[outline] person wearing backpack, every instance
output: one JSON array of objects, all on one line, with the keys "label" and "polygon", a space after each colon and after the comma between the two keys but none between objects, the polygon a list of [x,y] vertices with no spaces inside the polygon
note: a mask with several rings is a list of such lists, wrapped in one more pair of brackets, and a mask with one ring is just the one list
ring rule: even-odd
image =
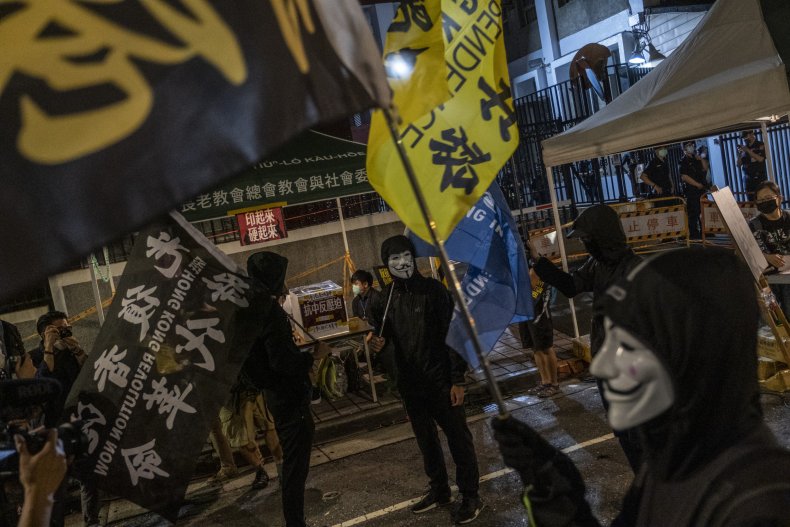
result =
[{"label": "person wearing backpack", "polygon": [[287,527],[305,527],[304,510],[304,491],[309,468],[314,429],[310,406],[310,399],[312,388],[309,376],[314,360],[320,360],[330,353],[330,347],[324,343],[316,343],[313,352],[302,352],[295,344],[289,319],[277,299],[286,291],[285,282],[288,260],[273,252],[263,251],[249,256],[247,263],[248,274],[264,292],[259,301],[267,302],[266,318],[260,322],[264,330],[254,343],[242,368],[242,372],[257,389],[263,390],[274,420],[283,453],[283,462],[281,483],[283,511]]},{"label": "person wearing backpack", "polygon": [[[777,527],[790,525],[790,451],[779,446],[763,419],[757,379],[757,337],[759,310],[752,274],[731,250],[718,248],[677,249],[649,258],[614,284],[596,301],[595,310],[605,315],[606,339],[591,364],[591,372],[603,382],[609,424],[616,430],[635,429],[643,446],[644,462],[626,494],[613,527]],[[584,496],[585,484],[572,461],[527,425],[511,417],[504,419],[494,418],[492,423],[505,463],[518,472],[525,487],[522,495],[531,527],[600,526]]]}]

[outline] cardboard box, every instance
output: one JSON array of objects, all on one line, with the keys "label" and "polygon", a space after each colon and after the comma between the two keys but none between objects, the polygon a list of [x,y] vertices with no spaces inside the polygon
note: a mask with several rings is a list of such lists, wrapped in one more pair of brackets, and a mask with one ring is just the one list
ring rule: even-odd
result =
[{"label": "cardboard box", "polygon": [[[294,319],[300,324],[313,336],[317,338],[339,334],[348,332],[348,320],[342,288],[330,280],[321,283],[297,287],[289,290],[290,301]],[[310,340],[303,330],[297,326],[297,331],[306,341]]]}]

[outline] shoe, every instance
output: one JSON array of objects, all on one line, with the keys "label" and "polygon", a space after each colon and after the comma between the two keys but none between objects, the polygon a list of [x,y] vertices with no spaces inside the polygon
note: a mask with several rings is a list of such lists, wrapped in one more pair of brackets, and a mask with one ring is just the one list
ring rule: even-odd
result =
[{"label": "shoe", "polygon": [[264,468],[260,466],[256,472],[255,477],[252,483],[252,489],[257,490],[265,488],[268,486],[270,479]]},{"label": "shoe", "polygon": [[316,405],[321,403],[322,401],[322,397],[320,388],[316,387],[313,387],[311,397],[311,404]]},{"label": "shoe", "polygon": [[420,501],[411,507],[411,511],[415,514],[420,514],[436,508],[438,506],[446,506],[454,502],[452,495],[448,493],[440,495],[436,491],[432,490],[420,500]]},{"label": "shoe", "polygon": [[549,384],[544,386],[544,388],[536,394],[540,398],[548,398],[560,393],[559,385],[553,385]]},{"label": "shoe", "polygon": [[237,476],[238,472],[237,468],[228,466],[220,468],[218,472],[209,479],[209,484],[219,484],[229,480]]},{"label": "shoe", "polygon": [[533,396],[537,395],[546,387],[551,385],[549,384],[545,384],[539,383],[532,388],[531,388],[525,392],[529,395],[533,395]]},{"label": "shoe", "polygon": [[464,497],[459,506],[454,513],[453,517],[455,524],[466,524],[475,520],[483,509],[484,505],[479,497],[469,498]]}]

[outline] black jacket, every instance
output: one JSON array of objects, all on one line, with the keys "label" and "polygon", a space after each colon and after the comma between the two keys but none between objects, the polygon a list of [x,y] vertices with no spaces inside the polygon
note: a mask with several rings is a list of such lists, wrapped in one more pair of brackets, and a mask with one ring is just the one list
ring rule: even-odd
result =
[{"label": "black jacket", "polygon": [[421,392],[431,389],[440,390],[448,389],[453,384],[459,385],[464,383],[464,375],[467,365],[461,356],[447,345],[445,341],[453,313],[454,303],[447,289],[435,279],[423,277],[415,269],[415,273],[409,280],[395,280],[382,293],[372,309],[372,321],[375,328],[381,328],[383,317],[390,291],[394,288],[384,327],[383,335],[393,349],[399,389],[402,394]]},{"label": "black jacket", "polygon": [[[561,293],[570,298],[584,292],[592,292],[594,299],[602,295],[612,283],[624,276],[640,262],[641,258],[632,251],[628,245],[619,218],[614,210],[604,205],[597,205],[585,210],[575,222],[573,234],[589,240],[584,242],[591,255],[580,268],[569,274],[557,268],[547,258],[542,258],[535,264],[535,272],[543,280],[558,289]],[[593,314],[590,337],[591,345],[591,354],[595,354],[603,343],[604,337],[603,314]]]},{"label": "black jacket", "polygon": [[380,301],[379,298],[382,294],[371,286],[367,291],[365,295],[356,295],[352,301],[352,310],[353,316],[357,317],[363,320],[367,320],[371,318],[371,309],[373,305]]}]

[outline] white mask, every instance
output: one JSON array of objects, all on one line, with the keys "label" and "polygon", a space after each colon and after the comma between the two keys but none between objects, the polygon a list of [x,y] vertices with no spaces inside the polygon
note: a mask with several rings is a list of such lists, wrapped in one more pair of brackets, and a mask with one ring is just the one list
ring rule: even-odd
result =
[{"label": "white mask", "polygon": [[352,291],[355,296],[359,295],[361,291],[360,285],[354,284],[352,286]]},{"label": "white mask", "polygon": [[616,430],[625,430],[642,424],[658,416],[671,407],[674,401],[674,391],[669,374],[657,356],[633,335],[625,329],[615,326],[609,317],[605,317],[606,335],[605,341],[592,362],[590,372],[603,381],[603,394],[609,405],[607,417],[610,425]]},{"label": "white mask", "polygon": [[407,279],[413,275],[414,269],[414,259],[411,251],[407,250],[400,253],[396,253],[389,256],[388,261],[388,268],[391,275],[396,278]]}]

